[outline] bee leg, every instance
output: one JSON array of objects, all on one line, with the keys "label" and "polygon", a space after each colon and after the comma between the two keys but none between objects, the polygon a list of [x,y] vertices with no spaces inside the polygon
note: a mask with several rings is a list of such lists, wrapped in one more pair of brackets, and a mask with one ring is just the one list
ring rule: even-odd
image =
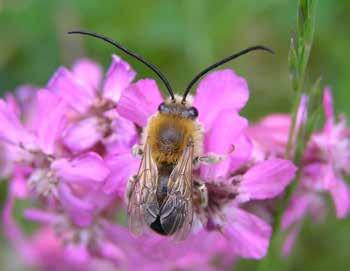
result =
[{"label": "bee leg", "polygon": [[134,144],[136,145],[133,145],[132,150],[132,154],[137,157],[141,157],[143,154],[144,153],[143,150],[142,146],[138,144]]},{"label": "bee leg", "polygon": [[134,176],[130,177],[127,183],[126,194],[126,199],[128,203],[130,199],[136,183],[138,179],[137,180],[137,175],[132,175]]},{"label": "bee leg", "polygon": [[200,202],[200,206],[203,208],[206,208],[208,205],[208,191],[206,186],[204,182],[200,180],[195,180],[194,184],[196,185],[197,190],[199,193]]},{"label": "bee leg", "polygon": [[194,160],[193,162],[195,167],[199,166],[201,164],[206,164],[206,165],[219,163],[220,162],[224,159],[224,156],[219,155],[210,153],[210,154],[205,155],[194,158]]}]

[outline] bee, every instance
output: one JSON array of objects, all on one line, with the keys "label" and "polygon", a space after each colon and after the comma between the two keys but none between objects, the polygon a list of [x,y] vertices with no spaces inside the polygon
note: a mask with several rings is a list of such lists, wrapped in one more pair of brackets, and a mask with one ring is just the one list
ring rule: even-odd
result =
[{"label": "bee", "polygon": [[[176,96],[168,80],[156,66],[112,39],[99,34],[83,31],[71,31],[70,34],[78,34],[87,35],[101,39],[113,45],[125,53],[137,59],[157,74],[166,87],[170,97],[159,105],[158,112],[149,119],[147,126],[143,131],[142,144],[132,149],[134,153],[141,156],[141,160],[138,172],[128,180],[127,194],[129,227],[132,233],[139,236],[147,226],[161,235],[170,235],[176,240],[184,240],[191,230],[193,222],[195,200],[205,209],[208,200],[208,196],[205,184],[199,180],[195,180],[193,171],[201,163],[211,164],[221,161],[222,156],[213,154],[203,155],[203,128],[197,119],[199,114],[198,110],[186,99],[192,87],[203,75],[233,59],[255,50],[263,50],[272,52],[272,50],[264,46],[257,46],[251,47],[229,56],[208,67],[196,75],[188,85],[182,97]],[[199,199],[194,200],[194,195],[199,195]]]}]

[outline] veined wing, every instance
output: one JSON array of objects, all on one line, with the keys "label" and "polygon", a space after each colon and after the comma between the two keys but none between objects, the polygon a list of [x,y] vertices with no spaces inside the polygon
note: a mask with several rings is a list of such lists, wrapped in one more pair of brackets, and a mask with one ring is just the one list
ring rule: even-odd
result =
[{"label": "veined wing", "polygon": [[161,208],[162,211],[160,220],[163,228],[169,234],[174,234],[174,240],[184,240],[190,232],[192,226],[193,216],[192,189],[192,166],[194,147],[193,142],[190,141],[184,151],[176,166],[173,170],[169,178],[168,187],[168,192],[167,197]]},{"label": "veined wing", "polygon": [[145,227],[145,223],[149,225],[154,222],[156,218],[159,213],[159,206],[157,200],[156,194],[158,178],[158,173],[157,166],[153,159],[151,155],[151,150],[149,144],[147,140],[144,146],[144,150],[139,169],[136,178],[136,180],[132,189],[132,193],[128,205],[128,222],[130,231],[136,235],[141,235]]}]

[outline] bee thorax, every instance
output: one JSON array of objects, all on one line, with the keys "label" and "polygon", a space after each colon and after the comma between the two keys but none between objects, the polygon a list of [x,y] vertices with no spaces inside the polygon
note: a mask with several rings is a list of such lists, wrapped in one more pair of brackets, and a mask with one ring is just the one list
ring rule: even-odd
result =
[{"label": "bee thorax", "polygon": [[197,124],[194,120],[182,118],[177,116],[171,116],[162,114],[158,114],[151,119],[147,131],[147,137],[149,140],[151,147],[153,159],[158,163],[176,164],[178,160],[182,155],[190,139],[194,140],[195,146],[195,155],[201,147],[201,130],[199,129]]},{"label": "bee thorax", "polygon": [[168,156],[171,155],[178,156],[179,152],[183,147],[184,142],[184,135],[183,131],[180,130],[173,127],[168,127],[168,128],[161,130],[159,134],[158,150]]}]

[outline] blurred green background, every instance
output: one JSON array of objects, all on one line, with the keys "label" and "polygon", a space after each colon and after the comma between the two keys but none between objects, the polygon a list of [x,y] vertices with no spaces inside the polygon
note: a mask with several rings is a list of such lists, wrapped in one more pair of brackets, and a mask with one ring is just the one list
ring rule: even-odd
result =
[{"label": "blurred green background", "polygon": [[[296,13],[297,1],[277,0],[254,1],[250,0],[179,0],[175,1],[165,0],[124,1],[110,0],[101,1],[79,0],[74,1],[64,0],[0,0],[0,93],[13,89],[20,84],[27,83],[44,86],[57,67],[61,65],[69,65],[78,57],[87,56],[100,62],[107,68],[111,53],[115,51],[112,47],[97,40],[76,36],[68,36],[65,32],[75,29],[83,29],[95,31],[113,37],[153,62],[160,67],[178,91],[182,92],[185,86],[196,72],[217,60],[231,53],[252,45],[261,44],[271,46],[276,52],[275,57],[258,51],[225,66],[233,68],[248,80],[252,96],[244,113],[252,121],[271,112],[288,112],[291,106],[292,94],[288,78],[288,66],[287,61],[290,39],[296,24]],[[348,101],[350,97],[350,55],[347,51],[350,47],[350,2],[346,0],[319,0],[315,38],[308,71],[308,81],[312,82],[320,76],[326,84],[332,86],[334,91],[336,110],[350,115],[350,107]],[[292,256],[287,260],[280,270],[347,270],[350,265],[350,220],[336,221],[331,214],[321,226],[307,222]],[[6,243],[0,239],[0,261],[6,270],[17,270],[10,260],[17,256],[6,249]],[[155,77],[144,66],[123,55],[130,62],[141,77]],[[241,261],[235,270],[255,270],[257,263],[252,261]],[[0,188],[2,195],[6,187],[2,183]]]}]

